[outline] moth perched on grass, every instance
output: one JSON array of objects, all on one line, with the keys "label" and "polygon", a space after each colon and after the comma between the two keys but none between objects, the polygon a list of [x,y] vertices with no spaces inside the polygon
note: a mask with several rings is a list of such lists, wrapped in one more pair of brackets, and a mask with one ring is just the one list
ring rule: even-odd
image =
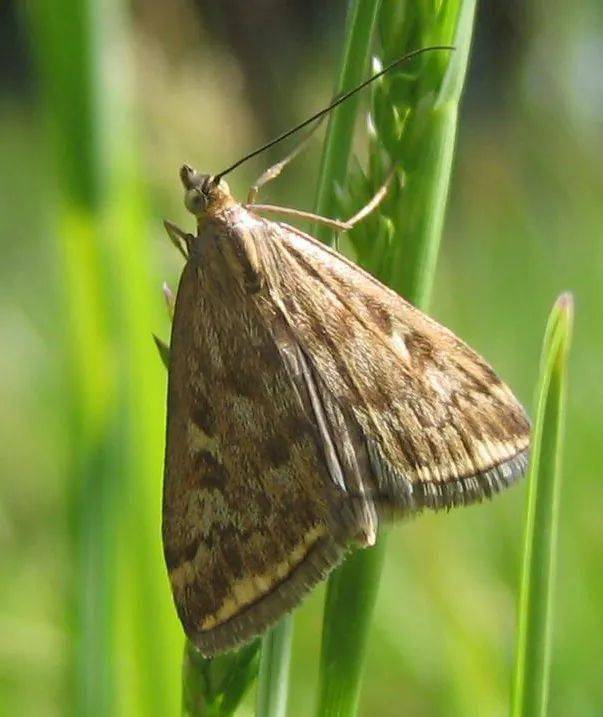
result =
[{"label": "moth perched on grass", "polygon": [[[290,225],[261,218],[258,210],[275,209],[267,205],[241,205],[232,197],[222,175],[202,175],[185,165],[181,171],[186,207],[198,219],[195,236],[165,225],[187,259],[176,298],[169,358],[168,415],[163,514],[164,551],[178,613],[188,636],[207,657],[245,643],[298,604],[304,595],[343,559],[349,548],[373,546],[380,523],[429,508],[437,509],[472,503],[502,490],[526,470],[530,426],[521,406],[488,365],[463,342],[343,256]],[[336,227],[347,229],[377,206],[387,186],[349,222],[330,221]]]}]

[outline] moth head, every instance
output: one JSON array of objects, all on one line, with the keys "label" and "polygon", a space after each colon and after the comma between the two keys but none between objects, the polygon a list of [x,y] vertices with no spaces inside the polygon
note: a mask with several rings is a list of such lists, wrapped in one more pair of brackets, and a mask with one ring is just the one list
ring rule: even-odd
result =
[{"label": "moth head", "polygon": [[224,180],[205,174],[201,174],[185,163],[180,170],[180,177],[185,190],[184,202],[187,210],[199,219],[220,209],[226,205],[233,202],[228,185]]}]

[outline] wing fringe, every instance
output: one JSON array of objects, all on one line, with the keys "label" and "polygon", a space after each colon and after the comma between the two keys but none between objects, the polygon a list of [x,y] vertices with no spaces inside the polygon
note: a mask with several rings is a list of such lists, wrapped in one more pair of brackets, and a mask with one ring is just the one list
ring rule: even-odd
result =
[{"label": "wing fringe", "polygon": [[409,480],[386,460],[375,441],[368,439],[367,446],[370,463],[376,477],[379,493],[374,498],[381,517],[391,511],[395,513],[417,513],[426,508],[434,510],[450,509],[454,507],[465,506],[490,498],[516,482],[525,475],[529,460],[529,448],[522,450],[510,458],[477,473],[458,476],[442,481]]}]

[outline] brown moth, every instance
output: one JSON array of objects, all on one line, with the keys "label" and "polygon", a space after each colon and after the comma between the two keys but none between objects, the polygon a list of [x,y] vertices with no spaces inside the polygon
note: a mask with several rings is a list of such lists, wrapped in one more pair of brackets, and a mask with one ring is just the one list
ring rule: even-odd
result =
[{"label": "brown moth", "polygon": [[382,521],[407,516],[427,508],[437,509],[470,504],[497,493],[524,473],[528,457],[530,427],[522,407],[485,361],[458,338],[340,254],[290,225],[268,220],[233,199],[225,182],[182,167],[187,207],[197,218],[197,235],[178,234],[186,242],[186,263],[177,293],[170,348],[167,433],[163,511],[164,550],[176,607],[185,631],[204,655],[210,656],[245,643],[290,610],[343,559],[350,547],[372,546]]}]

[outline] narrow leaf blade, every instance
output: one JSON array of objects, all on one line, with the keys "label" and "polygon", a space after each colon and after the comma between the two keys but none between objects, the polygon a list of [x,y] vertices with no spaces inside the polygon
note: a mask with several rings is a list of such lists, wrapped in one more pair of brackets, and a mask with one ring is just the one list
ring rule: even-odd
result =
[{"label": "narrow leaf blade", "polygon": [[561,474],[561,455],[564,425],[567,359],[570,344],[573,315],[573,302],[570,294],[562,294],[551,311],[545,334],[541,364],[531,464],[528,477],[529,487],[524,554],[519,609],[518,642],[514,677],[512,717],[540,717],[546,715],[552,647],[553,600]]}]

